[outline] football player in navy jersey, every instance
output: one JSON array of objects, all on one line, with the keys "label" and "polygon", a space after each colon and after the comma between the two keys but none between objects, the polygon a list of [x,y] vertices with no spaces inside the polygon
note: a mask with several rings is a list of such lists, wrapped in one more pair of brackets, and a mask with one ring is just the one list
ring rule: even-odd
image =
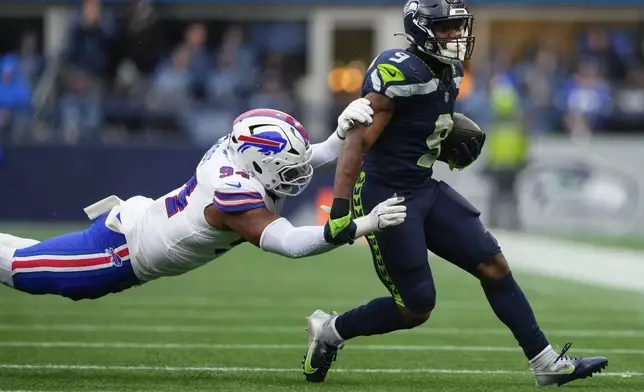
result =
[{"label": "football player in navy jersey", "polygon": [[[571,358],[565,355],[569,344],[559,353],[554,351],[538,324],[528,301],[515,280],[496,240],[485,228],[479,219],[480,211],[447,184],[432,178],[432,168],[437,159],[445,160],[441,154],[441,143],[452,131],[454,107],[463,75],[462,61],[470,58],[474,47],[473,18],[463,0],[408,0],[404,8],[404,33],[411,46],[407,49],[385,50],[369,66],[361,94],[369,100],[374,111],[373,123],[367,126],[359,126],[348,136],[336,169],[333,203],[325,230],[327,242],[343,243],[352,238],[355,231],[353,220],[369,211],[382,199],[396,194],[405,198],[409,216],[404,223],[385,231],[367,235],[377,275],[392,295],[377,299],[339,315],[316,311],[309,318],[309,346],[303,362],[305,376],[311,383],[324,380],[339,347],[354,337],[376,335],[416,327],[426,322],[435,306],[436,292],[427,254],[428,250],[479,279],[492,310],[511,331],[526,355],[538,386],[560,385],[589,376],[607,366],[606,358]],[[452,169],[463,169],[477,159],[485,139],[472,138],[450,153],[447,161]]]}]

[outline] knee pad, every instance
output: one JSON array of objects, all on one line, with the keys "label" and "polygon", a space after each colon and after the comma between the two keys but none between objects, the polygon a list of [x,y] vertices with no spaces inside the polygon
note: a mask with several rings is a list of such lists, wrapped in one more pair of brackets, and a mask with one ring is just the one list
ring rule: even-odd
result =
[{"label": "knee pad", "polygon": [[403,297],[404,307],[415,314],[429,314],[434,309],[436,302],[436,292],[433,280],[425,280],[420,282],[413,288],[407,291]]}]

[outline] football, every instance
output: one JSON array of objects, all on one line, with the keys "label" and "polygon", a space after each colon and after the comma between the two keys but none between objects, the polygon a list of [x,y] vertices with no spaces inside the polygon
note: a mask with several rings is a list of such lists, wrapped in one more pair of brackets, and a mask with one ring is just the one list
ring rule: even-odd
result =
[{"label": "football", "polygon": [[[454,123],[451,131],[445,140],[442,141],[441,146],[441,153],[438,160],[448,163],[454,149],[456,149],[460,144],[465,142],[473,137],[477,139],[480,143],[484,137],[484,133],[474,121],[461,113],[454,113],[452,117]],[[456,161],[457,165],[460,163]]]}]

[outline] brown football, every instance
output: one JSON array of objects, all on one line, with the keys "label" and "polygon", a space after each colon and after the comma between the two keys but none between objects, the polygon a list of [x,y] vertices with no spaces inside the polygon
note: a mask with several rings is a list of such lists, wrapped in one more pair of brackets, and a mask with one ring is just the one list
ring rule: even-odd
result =
[{"label": "brown football", "polygon": [[[461,144],[474,137],[480,142],[484,139],[484,133],[476,123],[466,116],[461,113],[454,113],[452,117],[454,122],[452,129],[446,139],[441,142],[441,153],[439,157],[439,160],[447,163],[452,156],[452,152]],[[457,166],[462,163],[456,162]]]}]

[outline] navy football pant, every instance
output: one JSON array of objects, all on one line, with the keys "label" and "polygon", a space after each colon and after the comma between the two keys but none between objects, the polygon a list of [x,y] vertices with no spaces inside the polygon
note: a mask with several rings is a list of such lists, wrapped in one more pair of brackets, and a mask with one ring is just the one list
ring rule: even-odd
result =
[{"label": "navy football pant", "polygon": [[99,298],[108,294],[118,292],[141,283],[135,275],[131,265],[129,252],[125,236],[106,227],[105,222],[107,213],[97,219],[87,230],[52,238],[22,249],[11,250],[12,254],[6,255],[8,248],[2,247],[1,261],[11,273],[11,284],[15,289],[32,294],[55,294],[75,300]]},{"label": "navy football pant", "polygon": [[[501,252],[500,248],[496,240],[484,227],[479,218],[480,212],[463,197],[446,183],[430,180],[425,186],[411,193],[398,192],[398,196],[404,196],[407,209],[407,218],[404,223],[367,236],[377,274],[382,282],[388,289],[398,305],[417,312],[426,312],[433,309],[436,301],[436,293],[428,256],[427,250],[468,272],[473,273],[480,263]],[[370,211],[379,203],[393,195],[396,191],[388,186],[369,179],[363,171],[354,191],[353,211],[356,218]]]}]

